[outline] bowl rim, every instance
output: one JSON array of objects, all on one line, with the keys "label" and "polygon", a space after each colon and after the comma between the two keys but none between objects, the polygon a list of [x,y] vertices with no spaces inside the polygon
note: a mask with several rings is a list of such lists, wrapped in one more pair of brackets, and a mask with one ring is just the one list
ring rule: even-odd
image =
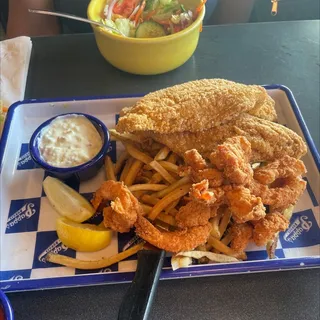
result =
[{"label": "bowl rim", "polygon": [[[205,5],[204,5],[197,18],[191,25],[184,29],[178,32],[173,34],[160,37],[152,38],[143,38],[125,37],[121,35],[115,34],[102,29],[103,28],[93,25],[92,24],[92,28],[96,31],[112,39],[119,40],[117,41],[136,43],[142,44],[153,43],[159,43],[166,42],[172,40],[177,39],[191,32],[200,25],[203,21],[205,14]],[[96,21],[91,16],[91,12],[93,9],[94,4],[102,0],[90,0],[87,9],[87,18]]]},{"label": "bowl rim", "polygon": [[0,304],[3,309],[4,312],[5,320],[13,320],[14,318],[13,308],[12,307],[8,297],[6,295],[1,289],[0,291]]},{"label": "bowl rim", "polygon": [[[109,131],[105,124],[102,121],[95,117],[85,113],[73,112],[69,112],[71,113],[60,114],[49,119],[44,122],[39,126],[35,130],[32,135],[29,142],[29,152],[34,162],[36,162],[39,166],[48,171],[53,173],[66,174],[73,174],[87,169],[91,167],[99,161],[107,152],[109,148],[110,142],[110,136]],[[37,148],[36,142],[40,135],[42,130],[50,124],[54,120],[59,117],[70,116],[75,116],[73,115],[83,116],[87,118],[90,122],[94,123],[99,126],[102,131],[104,135],[103,143],[101,148],[97,155],[90,160],[82,164],[76,166],[70,167],[63,167],[63,168],[52,166],[47,163],[39,157],[35,151]]]}]

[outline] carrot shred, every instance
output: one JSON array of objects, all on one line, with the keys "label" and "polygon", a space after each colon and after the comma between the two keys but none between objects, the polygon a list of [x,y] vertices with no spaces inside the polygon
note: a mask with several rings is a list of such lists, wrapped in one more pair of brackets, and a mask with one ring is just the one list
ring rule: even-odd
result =
[{"label": "carrot shred", "polygon": [[137,24],[139,20],[139,19],[141,16],[146,5],[146,1],[144,0],[141,5],[134,19],[135,24]]},{"label": "carrot shred", "polygon": [[207,0],[202,0],[200,4],[196,9],[196,12],[199,13],[200,13]]}]

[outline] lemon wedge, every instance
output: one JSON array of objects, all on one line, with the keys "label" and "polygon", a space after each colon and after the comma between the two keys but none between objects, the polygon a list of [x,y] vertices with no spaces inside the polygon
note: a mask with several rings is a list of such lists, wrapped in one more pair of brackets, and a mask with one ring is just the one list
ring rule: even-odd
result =
[{"label": "lemon wedge", "polygon": [[90,224],[82,224],[76,223],[65,218],[62,217],[57,219],[56,224],[56,230],[59,238],[63,244],[70,248],[78,251],[91,252],[98,251],[106,247],[110,244],[112,237],[112,230],[107,229],[103,227]]},{"label": "lemon wedge", "polygon": [[85,221],[91,217],[95,212],[94,208],[92,206],[86,199],[73,189],[68,186],[59,180],[55,178],[48,176],[43,182],[43,187],[47,197],[50,203],[56,210],[60,214],[75,222],[81,222]]}]

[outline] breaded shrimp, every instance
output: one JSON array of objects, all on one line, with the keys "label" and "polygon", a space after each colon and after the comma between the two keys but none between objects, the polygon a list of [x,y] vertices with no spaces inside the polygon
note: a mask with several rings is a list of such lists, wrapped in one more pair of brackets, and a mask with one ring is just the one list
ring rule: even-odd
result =
[{"label": "breaded shrimp", "polygon": [[207,223],[206,225],[193,227],[175,231],[171,232],[165,231],[161,231],[151,224],[147,219],[139,215],[135,224],[136,230],[136,234],[151,244],[159,248],[167,251],[176,253],[176,252],[192,250],[198,246],[206,243],[208,237],[210,233],[211,228],[211,224]]},{"label": "breaded shrimp", "polygon": [[254,179],[260,183],[265,184],[265,185],[270,184],[279,178],[285,178],[299,176],[307,172],[306,168],[304,164],[301,160],[296,159],[287,155],[284,156],[284,157],[276,160],[264,166],[258,168],[254,170]]},{"label": "breaded shrimp", "polygon": [[244,185],[249,184],[251,180],[253,175],[253,171],[249,162],[251,155],[251,146],[249,142],[246,138],[241,136],[236,136],[238,137],[229,138],[222,144],[218,146],[216,151],[212,152],[209,158],[210,158],[211,163],[215,165],[219,170],[223,171],[225,177],[230,183],[235,184],[240,184]]},{"label": "breaded shrimp", "polygon": [[243,252],[246,248],[249,242],[252,238],[253,232],[253,227],[249,224],[248,223],[238,224],[234,223],[230,229],[230,230],[232,237],[231,244],[231,248],[235,251],[239,253]]},{"label": "breaded shrimp", "polygon": [[198,226],[202,226],[207,224],[210,218],[211,212],[210,207],[199,202],[193,201],[189,201],[186,205],[181,207],[175,217],[177,224],[178,228],[188,228]]},{"label": "breaded shrimp", "polygon": [[229,206],[229,207],[232,212],[232,217],[236,223],[243,223],[252,220],[258,220],[264,217],[266,213],[261,198],[257,197],[250,193],[250,190],[242,186],[237,186],[225,192],[226,202]]},{"label": "breaded shrimp", "polygon": [[262,246],[266,244],[269,240],[273,240],[277,233],[281,231],[285,231],[288,227],[289,225],[289,221],[282,215],[278,213],[271,213],[266,215],[264,219],[259,220],[254,226],[253,235],[253,239],[256,245],[258,246]]},{"label": "breaded shrimp", "polygon": [[111,201],[110,207],[103,208],[104,220],[104,224],[106,227],[119,232],[128,232],[135,222],[139,214],[143,214],[143,210],[140,205],[138,200],[134,197],[128,188],[121,182],[117,182],[110,180],[103,183],[100,188],[96,191],[93,198],[91,202],[96,211],[99,207],[101,203],[106,204],[106,202]]}]

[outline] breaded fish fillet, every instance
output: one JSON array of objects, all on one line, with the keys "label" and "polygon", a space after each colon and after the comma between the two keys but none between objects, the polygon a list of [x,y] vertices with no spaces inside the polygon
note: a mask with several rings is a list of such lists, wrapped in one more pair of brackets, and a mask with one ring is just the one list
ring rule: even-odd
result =
[{"label": "breaded fish fillet", "polygon": [[275,121],[277,120],[277,116],[275,108],[275,102],[269,95],[263,105],[258,105],[254,108],[252,109],[248,112],[249,114],[260,118],[263,119],[271,121]]},{"label": "breaded fish fillet", "polygon": [[192,81],[150,93],[138,101],[134,106],[125,108],[121,111],[119,121],[117,127],[117,131],[122,132],[130,132],[153,131],[159,133],[169,133],[189,131],[194,132],[211,128],[231,119],[238,117],[241,113],[248,112],[253,115],[273,121],[276,119],[276,113],[274,107],[274,101],[268,95],[266,90],[262,87],[255,85],[246,85],[222,79],[204,79],[202,80]]},{"label": "breaded fish fillet", "polygon": [[236,136],[243,136],[247,138],[251,144],[252,151],[251,162],[270,161],[287,155],[295,158],[299,158],[304,155],[307,151],[306,145],[300,136],[291,130],[277,123],[255,117],[244,113],[237,118],[230,121],[218,127],[192,133],[186,132],[166,134],[162,134],[154,132],[145,132],[144,136],[166,145],[175,152],[182,155],[186,150],[197,149],[199,153],[205,157],[208,157],[212,151],[220,144],[221,144],[228,138]]}]

